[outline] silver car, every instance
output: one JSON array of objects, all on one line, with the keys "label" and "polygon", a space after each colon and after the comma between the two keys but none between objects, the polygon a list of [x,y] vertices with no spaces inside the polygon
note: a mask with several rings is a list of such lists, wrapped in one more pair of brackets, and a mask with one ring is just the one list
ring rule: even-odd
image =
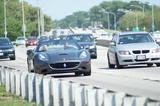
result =
[{"label": "silver car", "polygon": [[151,67],[149,66],[153,66],[151,65],[156,64],[156,66],[160,66],[160,47],[152,37],[149,33],[145,32],[128,32],[124,33],[116,34],[113,36],[112,42],[111,40],[107,55],[108,59],[108,62],[109,68],[115,68],[116,65],[116,68],[122,68],[125,66],[130,65],[143,64],[147,64],[147,66]]}]

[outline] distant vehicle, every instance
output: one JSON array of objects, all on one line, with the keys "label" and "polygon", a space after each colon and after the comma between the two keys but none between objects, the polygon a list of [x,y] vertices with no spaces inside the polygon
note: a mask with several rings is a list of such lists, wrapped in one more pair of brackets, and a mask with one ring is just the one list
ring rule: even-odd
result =
[{"label": "distant vehicle", "polygon": [[58,37],[54,35],[50,35],[52,36],[49,36],[49,40],[56,40],[57,38]]},{"label": "distant vehicle", "polygon": [[90,55],[88,51],[84,49],[81,49],[79,45],[75,42],[74,41],[62,40],[49,40],[51,41],[47,41],[40,44],[38,44],[37,49],[36,47],[35,51],[31,50],[28,50],[27,53],[27,58],[28,70],[29,72],[33,72],[41,74],[48,74],[53,73],[51,74],[58,73],[75,73],[76,76],[83,74],[86,76],[92,75],[91,74],[91,62]]},{"label": "distant vehicle", "polygon": [[45,42],[43,41],[48,41],[49,39],[49,37],[47,36],[40,36],[38,40],[38,43]]},{"label": "distant vehicle", "polygon": [[72,35],[68,35],[66,39],[68,40],[72,40],[77,41],[79,45],[83,48],[88,49],[88,50],[90,53],[92,59],[96,59],[97,57],[97,49],[95,41],[95,39],[94,39],[92,34],[74,34]]},{"label": "distant vehicle", "polygon": [[25,45],[26,41],[27,40],[23,37],[17,37],[16,42],[15,41],[16,46],[21,45]]},{"label": "distant vehicle", "polygon": [[0,58],[2,59],[6,58],[10,58],[10,60],[15,60],[16,59],[15,54],[15,50],[13,45],[9,39],[9,38],[0,37]]},{"label": "distant vehicle", "polygon": [[110,44],[107,55],[108,59],[108,62],[109,68],[115,68],[115,66],[118,68],[122,68],[125,66],[129,65],[144,64],[148,64],[146,65],[150,67],[154,64],[156,64],[159,68],[160,64],[160,47],[155,41],[149,33],[145,32],[130,32],[126,33],[121,33],[116,35],[118,36],[113,36],[113,38]]},{"label": "distant vehicle", "polygon": [[59,38],[61,40],[66,40],[66,37],[68,36],[64,35],[60,35]]},{"label": "distant vehicle", "polygon": [[39,40],[35,37],[29,37],[26,41],[26,47],[31,46],[33,46],[37,45],[38,41]]}]

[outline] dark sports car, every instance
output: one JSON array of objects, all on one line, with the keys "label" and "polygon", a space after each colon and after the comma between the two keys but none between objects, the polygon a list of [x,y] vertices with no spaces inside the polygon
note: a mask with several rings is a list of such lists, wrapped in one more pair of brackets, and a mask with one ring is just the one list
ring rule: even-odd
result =
[{"label": "dark sports car", "polygon": [[90,54],[87,50],[83,49],[81,49],[79,45],[76,42],[67,40],[51,40],[39,44],[35,50],[29,50],[27,51],[27,55],[28,71],[30,72],[34,71],[33,72],[41,74],[48,74],[53,73],[51,74],[58,73],[75,73],[76,76],[83,74],[86,76],[91,75],[91,63]]}]

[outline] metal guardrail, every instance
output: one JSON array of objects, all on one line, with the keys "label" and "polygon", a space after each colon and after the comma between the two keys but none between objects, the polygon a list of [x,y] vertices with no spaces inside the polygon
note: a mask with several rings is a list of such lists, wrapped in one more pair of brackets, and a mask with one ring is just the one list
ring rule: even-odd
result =
[{"label": "metal guardrail", "polygon": [[45,106],[160,106],[160,102],[156,101],[153,101],[145,97],[139,97],[131,95],[129,95],[123,92],[115,92],[107,89],[103,89],[91,86],[66,80],[55,79],[55,78],[47,76],[40,75],[38,74],[19,71],[15,69],[11,68],[5,67],[0,66],[0,84],[4,84],[7,92],[11,92],[19,96],[22,96],[22,98],[27,100],[30,102],[36,102],[37,104],[41,104]]}]

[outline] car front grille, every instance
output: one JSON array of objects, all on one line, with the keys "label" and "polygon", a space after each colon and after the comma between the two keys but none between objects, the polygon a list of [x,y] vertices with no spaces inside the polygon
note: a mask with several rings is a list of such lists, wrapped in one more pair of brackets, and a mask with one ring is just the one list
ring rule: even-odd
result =
[{"label": "car front grille", "polygon": [[51,67],[55,69],[59,69],[68,68],[73,68],[77,67],[80,63],[81,62],[66,62],[64,63],[58,63],[50,64]]},{"label": "car front grille", "polygon": [[133,52],[133,54],[146,54],[150,52],[150,50],[135,50],[131,52]]}]

